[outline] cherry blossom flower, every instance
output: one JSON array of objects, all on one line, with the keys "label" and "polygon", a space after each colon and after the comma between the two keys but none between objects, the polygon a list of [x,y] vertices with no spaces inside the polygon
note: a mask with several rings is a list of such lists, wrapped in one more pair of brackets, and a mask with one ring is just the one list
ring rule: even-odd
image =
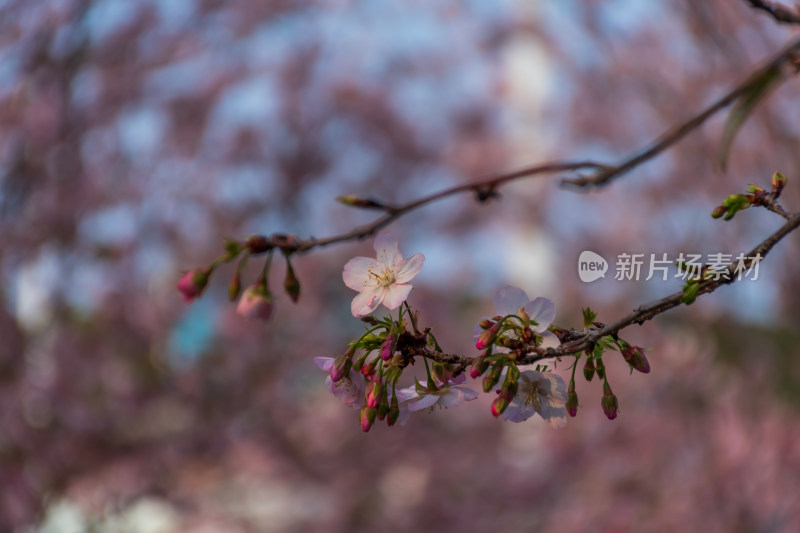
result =
[{"label": "cherry blossom flower", "polygon": [[326,385],[331,393],[337,398],[347,405],[355,409],[360,408],[364,399],[366,383],[361,374],[357,371],[351,368],[349,375],[344,377],[335,383],[331,377],[330,372],[334,364],[334,358],[324,357],[316,357],[314,360],[316,365],[328,374],[326,378]]},{"label": "cherry blossom flower", "polygon": [[521,372],[518,382],[517,394],[503,414],[503,419],[514,422],[522,422],[537,413],[553,427],[559,428],[565,426],[567,413],[566,404],[568,399],[565,381],[560,376],[551,372],[539,372],[532,369]]},{"label": "cherry blossom flower", "polygon": [[417,411],[427,409],[431,410],[436,406],[444,408],[456,407],[465,401],[470,401],[478,398],[478,393],[465,386],[459,385],[453,381],[449,381],[447,385],[444,385],[437,389],[430,390],[418,384],[397,391],[398,400],[401,404],[406,406],[409,412]]},{"label": "cherry blossom flower", "polygon": [[407,299],[412,287],[408,282],[420,272],[425,257],[419,253],[404,260],[398,249],[397,239],[388,235],[381,235],[375,239],[374,248],[377,253],[377,258],[356,257],[347,262],[344,267],[343,276],[344,283],[350,288],[360,293],[352,300],[351,309],[353,316],[357,317],[371,313],[382,303],[390,310],[396,309]]},{"label": "cherry blossom flower", "polygon": [[[496,314],[501,316],[512,315],[517,315],[519,308],[523,308],[525,312],[535,324],[531,324],[531,330],[542,337],[542,346],[546,348],[551,347],[555,348],[560,345],[558,338],[552,333],[548,329],[556,314],[555,304],[548,299],[541,297],[530,300],[527,295],[522,289],[511,286],[507,286],[498,290],[493,299]],[[482,340],[481,336],[486,331],[478,324],[474,329],[474,340],[478,343]]]}]

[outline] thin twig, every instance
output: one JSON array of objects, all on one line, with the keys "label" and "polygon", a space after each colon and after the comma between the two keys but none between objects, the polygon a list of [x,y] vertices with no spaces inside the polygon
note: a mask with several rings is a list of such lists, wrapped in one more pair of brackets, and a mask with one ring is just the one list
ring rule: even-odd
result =
[{"label": "thin twig", "polygon": [[[304,240],[281,234],[252,237],[247,244],[251,253],[260,254],[278,246],[287,253],[300,253],[342,242],[361,240],[375,234],[402,216],[422,207],[448,197],[467,192],[473,192],[479,201],[484,201],[494,196],[500,187],[512,181],[548,174],[592,170],[598,172],[594,175],[561,180],[561,184],[581,188],[603,186],[656,156],[696,129],[712,116],[734,102],[747,91],[765,70],[782,66],[785,62],[793,60],[796,53],[800,51],[800,37],[787,45],[766,64],[755,71],[732,90],[698,114],[671,129],[651,143],[648,147],[616,165],[610,165],[588,160],[553,162],[533,166],[443,190],[402,205],[387,207],[385,214],[368,224],[357,227],[346,233],[319,239],[312,237]],[[797,69],[787,70],[796,73]]]},{"label": "thin twig", "polygon": [[778,3],[764,0],[745,0],[752,8],[762,10],[768,13],[779,23],[794,24],[800,24],[800,13],[793,11]]},{"label": "thin twig", "polygon": [[656,156],[679,141],[689,133],[695,130],[708,119],[719,111],[730,105],[751,88],[752,84],[760,81],[764,72],[780,67],[792,58],[796,52],[800,51],[800,39],[796,39],[784,48],[765,65],[755,71],[737,86],[698,114],[669,130],[643,150],[620,163],[593,176],[563,179],[560,184],[583,188],[593,186],[603,186]]},{"label": "thin twig", "polygon": [[[597,341],[606,336],[615,335],[628,326],[635,324],[640,325],[669,310],[681,305],[684,292],[678,291],[659,300],[639,307],[626,316],[601,328],[576,333],[578,337],[555,348],[544,349],[536,347],[529,348],[530,354],[518,359],[517,363],[521,365],[531,364],[541,360],[578,354],[587,349],[592,349]],[[800,226],[800,212],[786,215],[787,222],[747,254],[748,261],[744,266],[750,268],[756,260],[761,261],[780,240]],[[730,284],[736,281],[735,277],[737,264],[729,264],[726,277],[724,270],[718,279],[711,279],[700,282],[698,295],[711,293],[723,285]],[[439,353],[426,349],[413,354],[448,363],[454,363],[464,367],[471,365],[475,358],[452,354]]]}]

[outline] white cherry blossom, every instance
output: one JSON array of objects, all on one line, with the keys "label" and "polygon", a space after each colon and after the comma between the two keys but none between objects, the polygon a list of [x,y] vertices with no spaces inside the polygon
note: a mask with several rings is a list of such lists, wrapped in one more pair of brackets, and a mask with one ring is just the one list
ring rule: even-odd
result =
[{"label": "white cherry blossom", "polygon": [[533,370],[527,370],[520,373],[517,393],[503,414],[503,419],[514,422],[521,422],[533,416],[537,413],[553,427],[558,428],[562,427],[566,424],[567,416],[566,406],[567,398],[566,384],[560,376],[551,372],[540,372]]},{"label": "white cherry blossom", "polygon": [[357,317],[371,313],[381,304],[392,310],[398,308],[407,298],[413,286],[408,282],[420,272],[425,257],[419,253],[405,260],[398,250],[397,239],[389,235],[380,235],[375,239],[374,248],[377,253],[377,258],[355,257],[345,264],[343,274],[343,282],[350,288],[360,293],[352,300],[351,309],[353,316]]}]

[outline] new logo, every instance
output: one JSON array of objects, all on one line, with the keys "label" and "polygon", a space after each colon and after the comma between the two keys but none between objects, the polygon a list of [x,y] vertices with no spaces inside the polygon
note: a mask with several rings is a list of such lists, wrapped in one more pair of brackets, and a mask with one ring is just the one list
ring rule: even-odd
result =
[{"label": "new logo", "polygon": [[608,263],[603,257],[596,253],[588,250],[581,253],[578,260],[578,273],[581,281],[588,283],[604,277],[608,269]]}]

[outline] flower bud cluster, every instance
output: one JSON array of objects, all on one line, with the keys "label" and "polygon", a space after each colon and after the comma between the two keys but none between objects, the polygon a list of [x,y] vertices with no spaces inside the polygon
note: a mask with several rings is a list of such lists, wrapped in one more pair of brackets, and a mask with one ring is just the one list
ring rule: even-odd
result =
[{"label": "flower bud cluster", "polygon": [[[277,248],[282,251],[286,261],[286,274],[284,282],[284,289],[289,297],[295,302],[299,299],[301,287],[290,260],[291,254],[297,249],[298,243],[294,236],[275,234],[269,239],[262,236],[253,236],[243,242],[230,240],[226,241],[223,254],[206,267],[196,268],[185,273],[177,283],[177,288],[187,302],[193,301],[201,296],[207,287],[212,274],[219,265],[239,259],[234,273],[228,286],[228,297],[232,302],[237,300],[236,313],[246,318],[265,320],[271,319],[274,308],[273,297],[268,288],[268,277],[271,265],[273,249]],[[242,273],[251,256],[259,253],[268,253],[261,273],[255,282],[242,291]]]}]

